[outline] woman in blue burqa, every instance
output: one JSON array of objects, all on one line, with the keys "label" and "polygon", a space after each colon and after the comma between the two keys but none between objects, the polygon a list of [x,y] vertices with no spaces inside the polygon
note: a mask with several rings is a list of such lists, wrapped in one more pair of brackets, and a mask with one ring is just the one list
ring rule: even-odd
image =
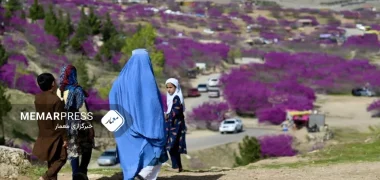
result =
[{"label": "woman in blue burqa", "polygon": [[114,82],[109,95],[109,101],[111,110],[116,110],[119,114],[123,116],[125,122],[119,129],[114,132],[124,178],[126,180],[130,180],[136,177],[141,179],[152,180],[156,179],[161,168],[161,164],[167,161],[168,157],[165,148],[167,137],[165,130],[165,123],[163,111],[163,107],[159,90],[155,78],[150,58],[148,52],[144,49],[137,49],[132,52],[132,55]]}]

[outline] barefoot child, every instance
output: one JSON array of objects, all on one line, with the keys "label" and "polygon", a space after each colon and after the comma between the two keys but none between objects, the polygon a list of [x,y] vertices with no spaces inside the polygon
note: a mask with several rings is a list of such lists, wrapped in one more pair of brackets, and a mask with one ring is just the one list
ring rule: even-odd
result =
[{"label": "barefoot child", "polygon": [[186,131],[186,127],[184,119],[184,112],[185,108],[184,104],[184,100],[180,86],[178,80],[174,78],[171,78],[166,81],[167,95],[167,104],[168,108],[166,114],[166,124],[168,137],[167,146],[166,146],[171,158],[172,164],[172,169],[178,169],[179,173],[183,171],[182,167],[181,158],[180,154],[187,154],[185,137]]}]

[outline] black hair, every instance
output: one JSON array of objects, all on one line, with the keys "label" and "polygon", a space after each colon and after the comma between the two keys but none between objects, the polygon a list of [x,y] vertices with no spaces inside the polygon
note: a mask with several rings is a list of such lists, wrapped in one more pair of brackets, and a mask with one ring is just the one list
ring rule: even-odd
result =
[{"label": "black hair", "polygon": [[44,73],[40,74],[37,78],[37,81],[39,86],[42,91],[47,91],[51,89],[52,89],[52,84],[55,80],[54,76],[50,73]]}]

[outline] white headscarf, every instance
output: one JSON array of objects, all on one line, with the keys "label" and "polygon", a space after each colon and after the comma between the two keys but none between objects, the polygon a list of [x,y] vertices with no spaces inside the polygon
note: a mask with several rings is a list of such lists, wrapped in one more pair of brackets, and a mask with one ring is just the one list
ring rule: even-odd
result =
[{"label": "white headscarf", "polygon": [[167,85],[169,83],[173,84],[176,88],[175,92],[171,95],[167,92],[167,106],[168,108],[166,114],[170,113],[171,110],[173,105],[173,100],[175,96],[178,96],[180,99],[181,103],[183,107],[183,111],[185,111],[185,107],[184,100],[181,88],[179,83],[177,79],[173,78],[169,78],[166,82],[165,85]]}]

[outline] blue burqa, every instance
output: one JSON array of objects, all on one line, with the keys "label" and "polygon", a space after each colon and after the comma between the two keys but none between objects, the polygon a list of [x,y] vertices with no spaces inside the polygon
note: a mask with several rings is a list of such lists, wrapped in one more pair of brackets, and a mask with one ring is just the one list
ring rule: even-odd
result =
[{"label": "blue burqa", "polygon": [[162,103],[160,93],[154,75],[152,66],[148,52],[144,49],[137,49],[132,52],[132,56],[126,64],[113,84],[112,88],[109,95],[110,110],[116,110],[125,118],[125,124],[114,133],[120,158],[120,162],[125,180],[133,179],[139,173],[141,169],[147,166],[154,166],[169,160],[164,148],[166,143],[165,123]]}]

